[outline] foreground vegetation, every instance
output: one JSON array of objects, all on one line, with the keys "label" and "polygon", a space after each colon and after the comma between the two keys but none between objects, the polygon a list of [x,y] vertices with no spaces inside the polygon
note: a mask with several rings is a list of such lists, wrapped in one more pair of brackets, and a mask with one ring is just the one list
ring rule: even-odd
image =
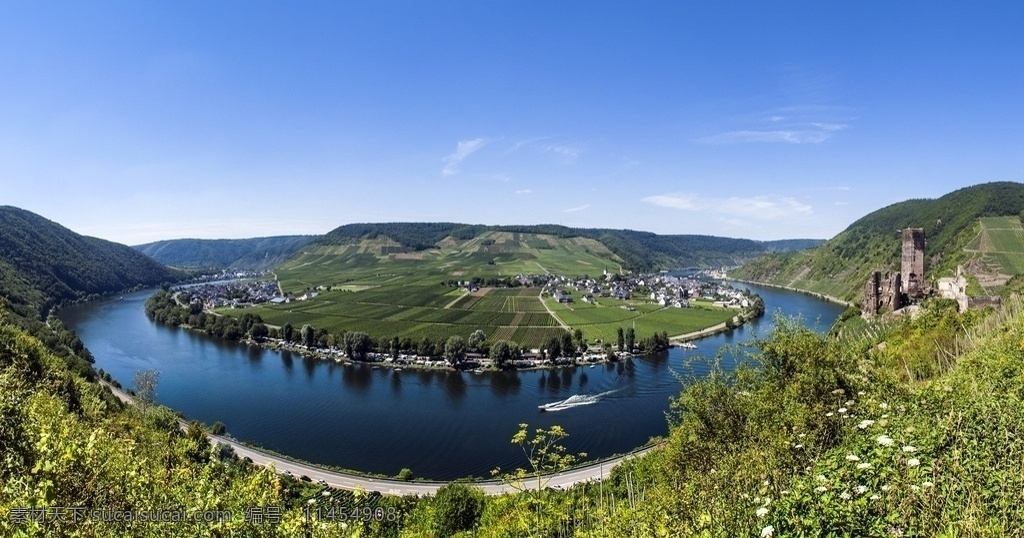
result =
[{"label": "foreground vegetation", "polygon": [[[617,467],[608,482],[578,486],[568,491],[540,490],[487,498],[469,484],[453,484],[430,498],[391,498],[329,491],[244,464],[206,443],[197,425],[181,430],[173,413],[156,405],[126,409],[101,387],[69,371],[65,360],[6,319],[0,323],[0,448],[4,456],[0,463],[0,535],[31,536],[46,532],[71,536],[461,536],[1006,536],[1024,527],[1023,441],[1017,433],[1024,429],[1024,322],[1020,301],[1013,300],[1000,312],[958,314],[952,302],[932,301],[918,318],[855,326],[822,335],[803,328],[796,320],[778,320],[776,331],[750,344],[747,363],[730,372],[715,369],[707,378],[690,380],[672,404],[670,433],[660,449]],[[32,522],[30,508],[83,507],[115,511],[168,508],[231,511],[231,519],[215,522]],[[320,507],[320,516],[337,504],[367,506],[382,518],[315,519],[303,507]],[[526,446],[560,439],[561,431],[548,431],[530,440],[523,431],[513,440]],[[253,521],[256,508],[273,507],[274,523]],[[541,462],[524,457],[525,477]],[[551,454],[561,454],[556,444],[547,444]]]}]

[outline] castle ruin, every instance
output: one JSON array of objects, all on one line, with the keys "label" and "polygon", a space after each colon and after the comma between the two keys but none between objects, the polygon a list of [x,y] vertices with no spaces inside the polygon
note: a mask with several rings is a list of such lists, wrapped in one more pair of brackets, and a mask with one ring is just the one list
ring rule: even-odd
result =
[{"label": "castle ruin", "polygon": [[895,311],[903,306],[901,273],[885,273],[884,278],[881,271],[873,272],[865,286],[862,313],[873,315],[883,311]]},{"label": "castle ruin", "polygon": [[920,299],[924,294],[924,259],[925,237],[923,228],[907,228],[902,231],[902,252],[901,263],[902,285],[903,290],[910,299]]},{"label": "castle ruin", "polygon": [[907,228],[902,231],[901,254],[901,272],[892,273],[877,271],[873,272],[865,285],[861,312],[865,315],[875,315],[884,311],[896,311],[911,301],[922,298],[925,292],[924,275],[924,258],[925,236],[923,228]]}]

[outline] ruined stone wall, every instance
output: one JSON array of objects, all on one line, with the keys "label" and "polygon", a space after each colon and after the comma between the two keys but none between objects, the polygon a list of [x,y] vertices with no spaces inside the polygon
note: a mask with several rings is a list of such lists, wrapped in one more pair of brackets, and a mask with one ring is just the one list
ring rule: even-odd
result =
[{"label": "ruined stone wall", "polygon": [[902,250],[901,263],[902,285],[903,290],[910,298],[914,299],[922,297],[924,292],[924,259],[925,237],[923,228],[907,228],[902,231]]}]

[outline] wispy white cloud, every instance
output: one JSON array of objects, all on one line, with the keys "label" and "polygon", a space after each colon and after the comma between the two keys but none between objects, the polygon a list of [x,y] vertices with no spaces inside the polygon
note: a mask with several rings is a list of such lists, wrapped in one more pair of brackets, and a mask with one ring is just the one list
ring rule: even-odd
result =
[{"label": "wispy white cloud", "polygon": [[520,189],[515,191],[515,194],[520,195],[524,195],[533,193],[532,189],[526,188],[528,189]]},{"label": "wispy white cloud", "polygon": [[813,208],[791,197],[767,195],[744,197],[708,197],[686,193],[672,193],[646,197],[641,200],[652,205],[688,211],[705,213],[733,219],[779,220],[813,214]]},{"label": "wispy white cloud", "polygon": [[562,164],[570,165],[575,163],[586,150],[586,144],[574,141],[558,141],[556,136],[540,136],[523,139],[515,143],[508,149],[506,153],[511,153],[516,152],[524,148],[530,148],[541,152],[555,155]]},{"label": "wispy white cloud", "polygon": [[445,157],[443,161],[445,164],[442,170],[442,176],[450,176],[458,173],[461,162],[491,141],[483,137],[470,140],[458,141],[455,152]]},{"label": "wispy white cloud", "polygon": [[817,144],[826,141],[841,131],[847,129],[855,118],[848,107],[809,105],[784,107],[733,118],[732,123],[739,124],[740,128],[726,130],[722,132],[697,138],[698,142],[717,145],[731,144],[754,143]]},{"label": "wispy white cloud", "polygon": [[563,213],[566,213],[577,212],[585,210],[592,206],[590,205],[592,204],[586,204],[579,206],[562,210]]},{"label": "wispy white cloud", "polygon": [[835,123],[811,123],[787,129],[765,130],[743,130],[729,131],[700,138],[697,140],[709,144],[731,144],[757,142],[765,143],[816,144],[826,141],[837,132],[847,128],[847,124]]},{"label": "wispy white cloud", "polygon": [[576,162],[584,150],[582,144],[574,143],[551,143],[540,146],[546,152],[555,154],[563,164],[572,164]]}]

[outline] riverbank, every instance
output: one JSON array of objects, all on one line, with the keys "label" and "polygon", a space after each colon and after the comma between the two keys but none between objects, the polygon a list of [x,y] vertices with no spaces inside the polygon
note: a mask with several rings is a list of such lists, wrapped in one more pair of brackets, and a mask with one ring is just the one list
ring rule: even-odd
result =
[{"label": "riverbank", "polygon": [[[230,447],[235,456],[249,463],[269,468],[280,474],[342,490],[376,492],[386,495],[398,496],[413,495],[433,495],[441,487],[451,482],[419,480],[408,481],[337,471],[244,444],[228,436],[206,433],[207,441],[214,446],[226,445]],[[527,476],[518,481],[485,480],[471,482],[489,495],[498,495],[532,489],[543,488],[567,489],[579,483],[607,480],[615,466],[626,460],[643,455],[660,447],[661,442],[636,448],[628,453],[588,462],[562,471],[535,476]],[[103,380],[98,381],[127,406],[136,404],[132,395]],[[179,419],[179,428],[187,429],[187,422]]]},{"label": "riverbank", "polygon": [[850,307],[860,307],[856,304],[833,296],[807,290],[770,283],[750,280],[739,279],[726,276],[722,280],[751,284],[779,289],[811,296],[832,303]]}]

